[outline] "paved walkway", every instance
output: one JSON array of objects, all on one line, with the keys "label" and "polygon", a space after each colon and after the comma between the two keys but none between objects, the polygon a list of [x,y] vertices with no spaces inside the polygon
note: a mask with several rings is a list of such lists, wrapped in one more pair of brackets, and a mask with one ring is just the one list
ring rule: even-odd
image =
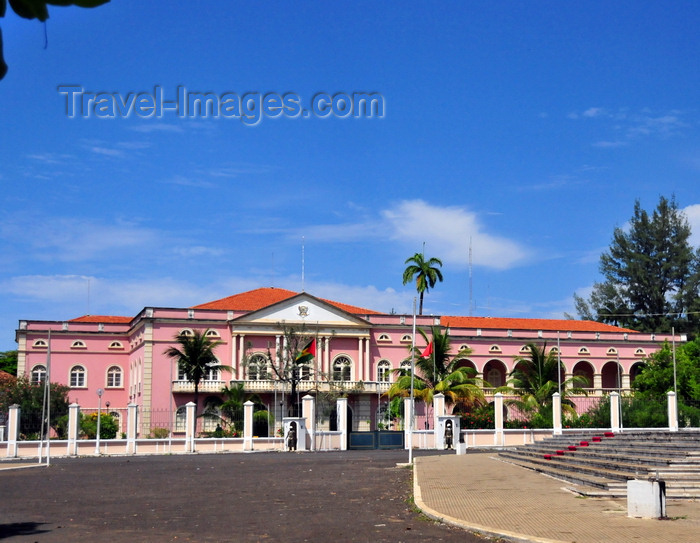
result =
[{"label": "paved walkway", "polygon": [[700,538],[700,500],[667,500],[667,520],[628,518],[626,500],[583,498],[565,489],[574,485],[498,460],[493,452],[462,455],[421,456],[415,459],[414,493],[416,505],[431,517],[481,533],[517,541],[593,543],[615,543],[671,541],[675,543],[696,543]]}]

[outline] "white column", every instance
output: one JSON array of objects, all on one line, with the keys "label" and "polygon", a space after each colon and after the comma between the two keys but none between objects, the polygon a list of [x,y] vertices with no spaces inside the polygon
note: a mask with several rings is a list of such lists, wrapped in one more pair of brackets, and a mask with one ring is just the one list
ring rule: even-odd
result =
[{"label": "white column", "polygon": [[631,386],[630,376],[629,373],[623,373],[622,376],[621,384],[621,388],[624,390],[629,390]]},{"label": "white column", "polygon": [[325,344],[325,371],[329,377],[329,381],[330,379],[330,375],[331,371],[330,364],[330,346],[331,338],[327,336]]},{"label": "white column", "polygon": [[20,407],[16,404],[9,407],[8,422],[8,434],[7,438],[8,442],[6,456],[13,458],[17,457],[17,443],[19,435]]},{"label": "white column", "polygon": [[676,396],[675,392],[669,391],[667,394],[668,420],[669,424],[669,431],[674,432],[678,432],[679,428],[678,416]]},{"label": "white column", "polygon": [[371,381],[372,377],[370,371],[370,354],[369,350],[370,344],[370,338],[365,338],[365,381]]},{"label": "white column", "polygon": [[137,421],[137,415],[138,405],[132,403],[127,406],[127,447],[126,454],[136,454]]},{"label": "white column", "polygon": [[355,370],[356,370],[355,379],[357,381],[361,380],[364,381],[365,379],[364,373],[363,348],[363,338],[358,338],[358,358]]},{"label": "white column", "polygon": [[614,432],[620,432],[620,397],[617,392],[613,392],[608,396],[610,396],[611,424],[611,430]]},{"label": "white column", "polygon": [[244,451],[253,451],[253,414],[254,404],[251,400],[244,403],[244,430],[243,434],[244,442],[244,446],[243,444]]},{"label": "white column", "polygon": [[553,433],[556,435],[562,435],[562,421],[561,400],[561,395],[557,392],[552,395],[553,417]]},{"label": "white column", "polygon": [[503,427],[504,423],[503,418],[503,396],[501,392],[494,394],[494,411],[495,409],[494,418],[495,427],[494,438],[494,445],[504,446],[504,436]]},{"label": "white column", "polygon": [[306,450],[315,451],[315,400],[313,396],[307,394],[302,399],[302,417],[305,419],[306,433],[308,437]]},{"label": "white column", "polygon": [[245,335],[240,333],[239,338],[239,349],[237,355],[237,368],[238,380],[244,380],[243,370],[244,370],[242,363],[243,359],[245,355]]},{"label": "white column", "polygon": [[69,415],[67,432],[68,436],[67,453],[68,456],[76,456],[78,452],[77,442],[79,434],[80,410],[80,406],[76,403],[69,404]]},{"label": "white column", "polygon": [[191,453],[195,452],[196,415],[195,413],[196,407],[195,402],[188,402],[186,405],[186,425],[185,448],[185,452]]},{"label": "white column", "polygon": [[342,451],[347,450],[348,429],[347,424],[347,397],[341,397],[336,400],[337,424],[337,429],[341,432],[340,439],[340,450]]},{"label": "white column", "polygon": [[231,358],[230,363],[232,370],[232,375],[235,380],[239,380],[238,373],[237,350],[237,342],[238,334],[232,334],[231,341]]}]

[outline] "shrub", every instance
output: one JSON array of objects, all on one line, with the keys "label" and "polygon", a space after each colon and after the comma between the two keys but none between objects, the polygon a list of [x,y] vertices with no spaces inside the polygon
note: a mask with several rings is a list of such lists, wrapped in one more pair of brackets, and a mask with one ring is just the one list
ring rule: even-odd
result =
[{"label": "shrub", "polygon": [[[116,437],[118,429],[118,424],[114,417],[107,413],[102,413],[100,417],[100,439],[113,439]],[[96,439],[98,413],[91,413],[93,414],[85,415],[81,414],[80,427],[82,433],[89,439]]]}]

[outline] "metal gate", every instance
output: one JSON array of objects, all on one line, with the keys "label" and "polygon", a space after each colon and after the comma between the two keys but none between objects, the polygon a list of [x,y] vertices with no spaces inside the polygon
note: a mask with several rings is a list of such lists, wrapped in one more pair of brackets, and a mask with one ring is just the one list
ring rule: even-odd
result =
[{"label": "metal gate", "polygon": [[348,450],[365,450],[388,449],[404,449],[404,431],[359,431],[357,432],[350,432],[348,436]]}]

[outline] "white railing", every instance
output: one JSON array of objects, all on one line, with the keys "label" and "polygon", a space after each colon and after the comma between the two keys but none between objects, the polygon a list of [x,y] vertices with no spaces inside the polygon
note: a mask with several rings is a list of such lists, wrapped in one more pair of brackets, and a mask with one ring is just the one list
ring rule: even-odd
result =
[{"label": "white railing", "polygon": [[[305,392],[317,390],[323,392],[336,391],[374,393],[382,393],[387,392],[392,383],[383,382],[361,381],[322,381],[302,380],[297,383],[297,390],[300,392]],[[245,390],[251,392],[290,392],[292,384],[276,380],[259,380],[237,381],[233,380],[230,385],[235,384],[239,382],[243,383]]]},{"label": "white railing", "polygon": [[[202,392],[216,393],[221,392],[227,382],[222,380],[212,381],[203,381],[205,380],[199,382],[199,391]],[[172,392],[177,393],[194,393],[194,383],[190,381],[179,381],[173,381],[172,386]]]},{"label": "white railing", "polygon": [[[304,392],[317,390],[323,392],[333,391],[344,392],[385,393],[392,384],[387,382],[339,381],[310,381],[303,380],[297,383],[297,391]],[[248,392],[288,392],[292,389],[290,383],[274,380],[253,380],[239,381],[233,380],[229,382],[223,381],[199,381],[199,392],[218,393],[227,385],[232,386],[240,382],[244,384],[244,389]],[[172,393],[194,393],[194,383],[188,381],[176,380],[172,382]]]}]

